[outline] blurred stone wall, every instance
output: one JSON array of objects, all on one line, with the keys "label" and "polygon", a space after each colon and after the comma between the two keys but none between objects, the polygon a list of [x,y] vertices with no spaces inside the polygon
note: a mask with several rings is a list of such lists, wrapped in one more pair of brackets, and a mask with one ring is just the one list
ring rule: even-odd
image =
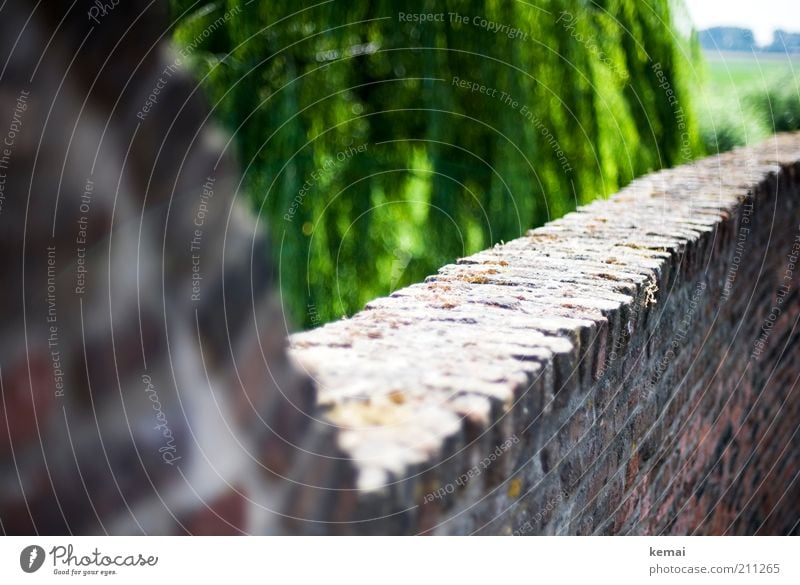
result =
[{"label": "blurred stone wall", "polygon": [[290,368],[285,353],[286,325],[273,286],[265,232],[237,192],[239,180],[227,137],[213,122],[198,85],[181,70],[181,56],[170,47],[165,2],[121,2],[100,11],[96,2],[34,4],[12,0],[2,8],[0,42],[3,67],[0,95],[0,133],[5,144],[0,161],[1,314],[0,357],[0,524],[4,533],[280,533],[285,523],[281,513],[303,486],[294,465],[296,455],[326,435],[310,418],[316,396],[309,379]]}]

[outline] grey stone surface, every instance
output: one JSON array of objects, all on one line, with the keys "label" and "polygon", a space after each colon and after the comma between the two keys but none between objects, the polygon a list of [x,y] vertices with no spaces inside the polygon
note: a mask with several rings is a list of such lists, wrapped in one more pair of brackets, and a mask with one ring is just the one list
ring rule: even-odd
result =
[{"label": "grey stone surface", "polygon": [[[371,302],[357,315],[290,338],[292,359],[315,380],[324,418],[337,428],[339,445],[356,471],[357,503],[348,531],[419,533],[613,533],[757,531],[785,532],[799,516],[793,503],[788,521],[777,519],[780,493],[758,492],[772,507],[772,524],[762,525],[731,511],[758,491],[754,485],[741,486],[745,474],[767,480],[773,459],[796,465],[799,453],[793,446],[780,457],[746,440],[755,451],[741,473],[696,500],[697,488],[719,463],[713,456],[729,422],[756,436],[770,421],[787,430],[798,417],[796,397],[774,422],[765,414],[748,418],[725,399],[736,373],[721,374],[731,359],[746,362],[764,306],[770,304],[779,272],[798,229],[797,162],[800,158],[800,137],[786,134],[759,145],[642,177],[608,200],[595,202],[516,239],[449,264],[422,282]],[[754,204],[746,263],[741,261],[731,294],[723,301],[723,286],[730,270],[743,206]],[[752,401],[766,390],[780,396],[753,367],[746,372],[738,390]],[[788,320],[772,340],[789,340],[792,359],[797,360],[796,331]],[[798,364],[776,355],[771,365],[788,376]],[[796,271],[790,305],[796,316],[798,301]],[[517,439],[497,457],[485,459],[508,439]],[[735,503],[727,502],[724,487],[740,490]],[[796,495],[798,488],[783,477],[777,484]],[[690,465],[679,471],[668,472],[686,456]],[[691,429],[708,431],[697,445]]]}]

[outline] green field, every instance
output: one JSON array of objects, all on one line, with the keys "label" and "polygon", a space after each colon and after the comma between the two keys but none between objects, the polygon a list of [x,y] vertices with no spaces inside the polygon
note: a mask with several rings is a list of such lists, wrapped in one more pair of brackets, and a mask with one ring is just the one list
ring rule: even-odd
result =
[{"label": "green field", "polygon": [[706,67],[705,76],[705,86],[708,92],[726,92],[735,91],[747,93],[758,88],[768,88],[773,83],[784,80],[800,80],[800,55],[789,56],[777,53],[762,53],[726,52],[709,51],[704,53]]},{"label": "green field", "polygon": [[788,131],[800,129],[800,55],[789,55],[773,53],[714,52],[703,53],[703,64],[697,71],[694,100],[700,116],[701,135],[707,151],[711,153],[728,150],[736,146],[756,143],[775,131]]}]

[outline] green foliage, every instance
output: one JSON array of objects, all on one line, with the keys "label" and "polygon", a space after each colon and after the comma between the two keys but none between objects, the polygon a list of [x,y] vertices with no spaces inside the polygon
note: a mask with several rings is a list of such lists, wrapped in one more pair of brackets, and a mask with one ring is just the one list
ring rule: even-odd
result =
[{"label": "green foliage", "polygon": [[758,118],[751,105],[744,101],[738,102],[730,100],[712,102],[701,109],[702,114],[700,128],[701,139],[707,152],[711,153],[724,152],[732,149],[737,146],[756,143],[764,138],[767,134],[765,127],[759,122]]},{"label": "green foliage", "polygon": [[701,89],[695,97],[699,113],[701,139],[708,152],[723,152],[733,148],[757,142],[774,132],[800,130],[800,88],[796,72],[800,66],[797,56],[747,53],[728,53],[708,52],[705,59],[707,74]]},{"label": "green foliage", "polygon": [[[220,117],[234,134],[245,176],[244,187],[261,219],[270,226],[285,307],[296,323],[308,326],[357,311],[368,300],[422,279],[446,262],[522,233],[596,197],[610,194],[640,174],[684,161],[703,151],[687,90],[692,51],[671,26],[671,2],[627,0],[555,0],[547,2],[452,0],[410,2],[406,0],[336,1],[314,4],[287,0],[215,3],[172,0],[176,42],[193,49],[191,65]],[[444,22],[404,22],[400,13],[442,13]],[[449,12],[467,19],[451,20]]]},{"label": "green foliage", "polygon": [[775,81],[763,91],[756,91],[748,95],[748,102],[759,115],[761,123],[772,132],[800,130],[800,89],[795,78],[783,78]]}]

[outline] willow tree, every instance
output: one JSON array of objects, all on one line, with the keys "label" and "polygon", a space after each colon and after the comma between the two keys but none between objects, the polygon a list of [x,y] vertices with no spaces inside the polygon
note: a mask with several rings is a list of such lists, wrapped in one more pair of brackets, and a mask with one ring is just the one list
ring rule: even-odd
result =
[{"label": "willow tree", "polygon": [[596,197],[610,194],[638,175],[691,158],[701,149],[687,89],[691,64],[687,41],[674,27],[671,2],[631,0],[476,1],[336,0],[316,3],[231,1],[214,3],[173,0],[174,36],[215,108],[234,135],[244,173],[243,193],[270,228],[286,308],[296,322],[306,326],[354,312],[370,299],[422,278],[446,262],[521,233]]}]

